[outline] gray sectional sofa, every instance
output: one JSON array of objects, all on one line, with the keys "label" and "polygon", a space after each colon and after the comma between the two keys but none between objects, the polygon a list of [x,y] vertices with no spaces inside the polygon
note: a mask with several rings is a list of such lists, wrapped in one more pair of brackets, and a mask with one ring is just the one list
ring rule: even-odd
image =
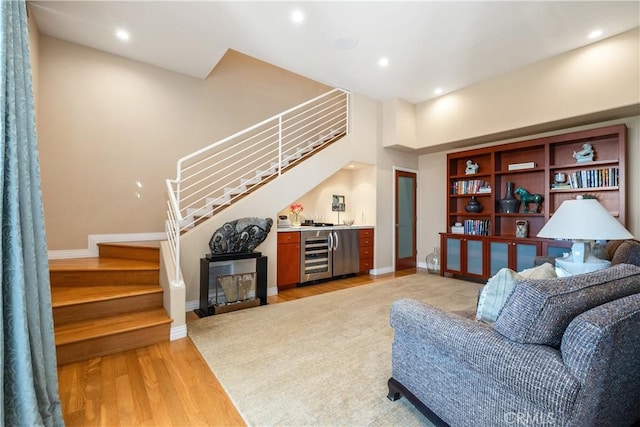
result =
[{"label": "gray sectional sofa", "polygon": [[405,396],[437,425],[468,426],[520,426],[525,425],[564,426],[627,426],[640,420],[640,267],[628,264],[620,264],[597,272],[563,278],[519,281],[493,326],[444,311],[418,301],[406,299],[394,302],[391,311],[391,324],[395,331],[392,353],[392,377],[389,381],[389,399],[396,400]]}]

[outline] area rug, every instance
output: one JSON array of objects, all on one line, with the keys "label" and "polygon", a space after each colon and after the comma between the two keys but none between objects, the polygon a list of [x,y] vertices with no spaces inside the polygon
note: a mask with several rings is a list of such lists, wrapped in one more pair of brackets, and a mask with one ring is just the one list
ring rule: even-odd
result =
[{"label": "area rug", "polygon": [[195,320],[189,324],[189,335],[223,386],[247,424],[253,426],[416,426],[432,425],[405,399],[394,402],[387,399],[387,381],[391,374],[391,349],[393,330],[389,325],[389,312],[392,301],[403,298],[415,298],[450,311],[472,309],[475,305],[479,285],[420,272],[416,274],[292,301],[253,308]]}]

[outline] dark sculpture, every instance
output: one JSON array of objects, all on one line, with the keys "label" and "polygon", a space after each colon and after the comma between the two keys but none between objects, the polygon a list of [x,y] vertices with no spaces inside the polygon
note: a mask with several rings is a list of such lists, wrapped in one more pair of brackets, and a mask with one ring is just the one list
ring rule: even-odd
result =
[{"label": "dark sculpture", "polygon": [[269,218],[245,217],[226,223],[213,234],[209,244],[212,254],[242,253],[253,252],[259,244],[265,240],[273,224],[273,220]]},{"label": "dark sculpture", "polygon": [[[519,187],[514,192],[520,196],[521,202],[523,209],[523,213],[541,213],[541,207],[544,197],[540,194],[530,194],[526,189]],[[536,210],[530,210],[529,208],[529,203],[536,203]]]}]

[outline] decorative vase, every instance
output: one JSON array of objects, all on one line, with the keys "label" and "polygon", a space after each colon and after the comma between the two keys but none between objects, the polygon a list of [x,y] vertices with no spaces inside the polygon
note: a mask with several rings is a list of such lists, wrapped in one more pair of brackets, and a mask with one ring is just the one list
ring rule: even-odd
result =
[{"label": "decorative vase", "polygon": [[295,212],[293,212],[293,216],[292,225],[294,227],[300,227],[301,225],[300,221],[299,214]]},{"label": "decorative vase", "polygon": [[434,247],[433,252],[427,255],[426,258],[427,271],[431,274],[440,274],[440,251],[439,247]]},{"label": "decorative vase", "polygon": [[469,202],[465,207],[465,211],[471,213],[478,213],[482,211],[483,207],[480,203],[476,198],[475,196],[472,196],[470,201]]},{"label": "decorative vase", "polygon": [[517,213],[520,204],[520,200],[519,200],[514,196],[513,187],[514,184],[511,182],[506,182],[506,193],[504,198],[498,201],[498,203],[500,208],[500,212],[505,213]]}]

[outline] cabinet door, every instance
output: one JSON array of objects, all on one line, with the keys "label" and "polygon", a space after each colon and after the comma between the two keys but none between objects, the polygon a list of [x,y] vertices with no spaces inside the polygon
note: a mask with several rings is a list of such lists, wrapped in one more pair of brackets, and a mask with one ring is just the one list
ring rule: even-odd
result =
[{"label": "cabinet door", "polygon": [[540,244],[535,242],[528,242],[508,241],[490,241],[489,261],[490,267],[489,275],[493,276],[501,269],[507,267],[515,271],[521,271],[534,266],[535,259],[540,253]]},{"label": "cabinet door", "polygon": [[469,274],[479,276],[484,276],[484,244],[483,240],[467,238],[463,243],[465,244],[466,248],[466,273]]},{"label": "cabinet door", "polygon": [[462,273],[462,238],[445,237],[445,245],[446,259],[445,270],[449,272]]},{"label": "cabinet door", "polygon": [[337,230],[333,232],[334,245],[333,258],[333,275],[336,276],[357,273],[359,270],[359,231],[355,229],[346,229],[344,230]]},{"label": "cabinet door", "polygon": [[492,276],[494,275],[501,269],[509,266],[509,251],[510,243],[505,241],[490,241],[490,252],[489,256],[490,262],[490,270],[489,275]]},{"label": "cabinet door", "polygon": [[514,271],[522,271],[522,270],[534,267],[535,259],[540,253],[540,245],[536,243],[527,243],[513,242],[514,262],[512,263]]},{"label": "cabinet door", "polygon": [[374,230],[368,228],[366,229],[360,229],[359,232],[359,252],[360,256],[359,265],[359,272],[362,274],[369,274],[369,272],[373,267],[374,245],[373,247],[374,234]]},{"label": "cabinet door", "polygon": [[482,277],[485,275],[484,266],[484,240],[480,238],[473,238],[465,235],[464,237],[458,237],[446,236],[444,240],[445,244],[444,271],[455,274],[468,275]]},{"label": "cabinet door", "polygon": [[515,271],[521,271],[534,266],[536,258],[540,253],[540,243],[533,243],[513,242],[513,257],[514,259],[512,264]]},{"label": "cabinet door", "polygon": [[277,262],[277,284],[278,288],[294,287],[299,282],[300,278],[300,263],[299,259],[300,255],[300,233],[296,232],[278,233]]}]

